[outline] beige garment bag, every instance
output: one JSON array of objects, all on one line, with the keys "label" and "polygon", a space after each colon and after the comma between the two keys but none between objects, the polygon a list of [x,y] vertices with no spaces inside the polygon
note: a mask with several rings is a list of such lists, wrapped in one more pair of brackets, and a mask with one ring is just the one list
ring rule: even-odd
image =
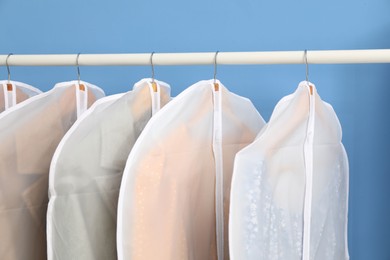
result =
[{"label": "beige garment bag", "polygon": [[104,92],[94,85],[84,82],[79,86],[77,80],[58,84],[51,90],[28,100],[11,108],[0,115],[0,228],[1,232],[0,247],[0,259],[13,260],[39,260],[46,259],[46,212],[48,200],[48,178],[50,162],[54,152],[62,137],[80,115],[97,99],[104,96]]},{"label": "beige garment bag", "polygon": [[217,88],[212,80],[197,82],[184,91],[164,107],[149,122],[134,146],[127,161],[121,185],[118,206],[118,224],[117,228],[118,258],[125,260],[157,259],[162,260],[197,260],[228,259],[228,232],[227,228],[229,207],[230,181],[233,169],[233,161],[235,154],[253,140],[265,123],[251,102],[247,99],[231,93],[217,80]]}]

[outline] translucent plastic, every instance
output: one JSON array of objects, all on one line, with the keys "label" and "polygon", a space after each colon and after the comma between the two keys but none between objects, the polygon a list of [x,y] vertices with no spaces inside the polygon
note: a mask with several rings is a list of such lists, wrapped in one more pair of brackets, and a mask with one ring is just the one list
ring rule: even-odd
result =
[{"label": "translucent plastic", "polygon": [[[217,231],[225,230],[221,245],[224,259],[228,259],[228,234],[227,229],[229,206],[230,182],[233,169],[233,159],[236,153],[246,145],[252,142],[264,124],[263,119],[249,100],[231,93],[218,81],[219,91],[215,90],[213,80],[197,82],[181,93],[150,120],[134,146],[127,161],[121,186],[118,205],[118,258],[129,260],[153,259],[166,260],[198,260],[217,259]],[[216,226],[217,214],[225,221],[222,226]],[[221,200],[216,199],[216,190],[223,192]],[[215,205],[222,203],[222,213]]]},{"label": "translucent plastic", "polygon": [[[320,260],[339,259],[349,259],[347,241],[348,176],[348,160],[341,139],[341,126],[332,107],[321,100],[313,84],[302,81],[295,93],[283,98],[277,105],[268,124],[263,129],[254,142],[238,153],[236,157],[232,182],[229,229],[231,234],[230,245],[231,259],[297,260],[304,259]],[[308,218],[303,218],[306,211]],[[303,251],[308,253],[305,257]],[[307,236],[303,237],[306,230]]]},{"label": "translucent plastic", "polygon": [[84,94],[79,94],[76,90],[77,81],[57,84],[52,90],[31,98],[15,106],[0,114],[0,228],[1,232],[0,247],[0,259],[15,260],[39,260],[46,259],[46,212],[48,200],[48,178],[50,161],[57,146],[63,136],[77,118],[78,104],[83,104],[81,100],[76,100],[76,96],[85,97],[89,105],[105,94],[102,90],[86,82],[81,82],[85,87]]},{"label": "translucent plastic", "polygon": [[145,79],[135,84],[133,90],[124,94],[109,96],[98,101],[75,123],[62,140],[57,149],[52,161],[49,180],[50,201],[47,217],[48,258],[53,259],[112,260],[117,259],[116,246],[116,228],[117,204],[121,179],[127,158],[135,142],[146,124],[152,116],[153,108],[163,106],[170,100],[170,89],[168,84],[156,80],[157,91],[154,90],[151,84],[151,79]]},{"label": "translucent plastic", "polygon": [[[38,94],[42,93],[40,90],[27,84],[21,82],[4,80],[0,82],[0,113],[17,104],[25,100]],[[8,87],[10,84],[10,88]]]}]

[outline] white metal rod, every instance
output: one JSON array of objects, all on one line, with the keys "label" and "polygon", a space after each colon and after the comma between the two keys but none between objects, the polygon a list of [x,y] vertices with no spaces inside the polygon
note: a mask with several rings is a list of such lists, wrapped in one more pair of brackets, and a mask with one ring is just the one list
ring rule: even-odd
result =
[{"label": "white metal rod", "polygon": [[[373,49],[371,50],[336,50],[314,51],[307,51],[307,58],[309,64],[341,64],[372,63],[390,63],[390,49]],[[217,64],[221,65],[268,64],[300,64],[305,63],[304,55],[304,51],[271,51],[267,52],[219,52],[217,58]],[[79,57],[79,66],[119,66],[142,65],[150,65],[150,53],[140,53],[138,54],[81,54]],[[41,55],[11,55],[8,59],[9,66],[75,66],[77,54],[45,54]],[[153,65],[210,65],[214,63],[215,52],[205,52],[203,53],[155,53],[153,56]],[[7,55],[0,55],[0,66],[5,66]]]}]

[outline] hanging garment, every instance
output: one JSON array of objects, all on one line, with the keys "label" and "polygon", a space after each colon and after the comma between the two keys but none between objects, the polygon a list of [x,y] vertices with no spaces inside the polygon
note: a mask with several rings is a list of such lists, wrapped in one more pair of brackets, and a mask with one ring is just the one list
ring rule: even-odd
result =
[{"label": "hanging garment", "polygon": [[49,189],[50,197],[47,218],[48,259],[112,260],[117,259],[116,246],[116,228],[117,206],[120,183],[127,158],[131,149],[144,127],[151,117],[155,113],[170,100],[170,89],[168,84],[155,80],[155,90],[151,79],[145,79],[135,84],[133,91],[124,94],[106,97],[96,102],[72,127],[61,141],[52,159],[49,181]]},{"label": "hanging garment", "polygon": [[348,160],[341,139],[341,127],[333,108],[321,99],[312,83],[304,81],[293,94],[285,97],[278,103],[269,122],[253,143],[245,148],[236,155],[232,182],[229,229],[230,233],[230,251],[231,259],[241,259],[312,260],[349,259],[347,244],[348,173]]},{"label": "hanging garment", "polygon": [[38,94],[42,93],[40,90],[29,85],[21,82],[4,80],[0,82],[1,89],[0,92],[0,113],[17,104],[29,98]]},{"label": "hanging garment", "polygon": [[228,238],[227,229],[229,206],[230,184],[233,167],[233,160],[237,151],[252,142],[264,123],[263,119],[249,100],[229,92],[218,80],[216,87],[210,79],[196,83],[183,92],[168,104],[155,116],[151,119],[141,134],[129,155],[122,180],[118,205],[117,245],[119,259],[134,260],[148,259],[171,260],[199,260],[218,259],[228,259]]},{"label": "hanging garment", "polygon": [[48,178],[50,161],[57,146],[63,136],[79,115],[97,99],[103,96],[104,92],[95,86],[85,82],[78,86],[77,81],[58,83],[52,90],[31,98],[20,104],[11,108],[0,115],[0,228],[1,232],[0,247],[0,259],[15,260],[39,260],[46,259],[46,213],[48,198]]}]

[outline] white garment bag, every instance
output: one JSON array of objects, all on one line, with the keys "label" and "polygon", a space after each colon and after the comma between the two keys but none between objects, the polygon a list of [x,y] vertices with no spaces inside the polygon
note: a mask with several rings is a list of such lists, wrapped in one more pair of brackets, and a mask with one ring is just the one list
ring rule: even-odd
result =
[{"label": "white garment bag", "polygon": [[309,260],[349,259],[347,243],[348,176],[348,160],[341,139],[342,134],[340,124],[332,107],[323,101],[317,93],[314,85],[305,81],[300,83],[298,89],[291,95],[284,97],[277,105],[269,122],[253,143],[242,150],[236,155],[232,183],[229,226],[231,259],[238,260],[244,259]]},{"label": "white garment bag", "polygon": [[118,205],[117,245],[119,259],[134,260],[154,259],[165,260],[199,260],[218,259],[228,259],[228,233],[227,235],[231,175],[233,170],[233,160],[236,153],[247,144],[251,143],[264,124],[263,119],[249,100],[229,92],[218,80],[218,87],[213,85],[213,80],[197,82],[184,91],[164,107],[150,120],[131,151],[127,161],[121,186]]},{"label": "white garment bag", "polygon": [[101,89],[83,81],[80,87],[76,81],[57,84],[52,90],[31,98],[15,106],[0,114],[0,228],[1,232],[0,247],[0,259],[15,260],[39,260],[46,259],[46,212],[48,200],[48,178],[50,162],[57,146],[63,136],[79,115],[97,99],[105,95]]},{"label": "white garment bag", "polygon": [[0,113],[21,102],[29,98],[38,94],[43,93],[38,89],[25,83],[14,81],[2,80],[0,83]]},{"label": "white garment bag", "polygon": [[106,97],[96,102],[72,127],[61,141],[53,157],[51,165],[49,180],[49,189],[50,197],[47,218],[48,259],[112,260],[117,259],[116,246],[116,228],[117,206],[120,183],[127,158],[135,142],[146,124],[152,116],[156,112],[170,100],[170,89],[168,84],[155,80],[154,87],[151,79],[145,79],[135,84],[134,89],[124,94]]}]

